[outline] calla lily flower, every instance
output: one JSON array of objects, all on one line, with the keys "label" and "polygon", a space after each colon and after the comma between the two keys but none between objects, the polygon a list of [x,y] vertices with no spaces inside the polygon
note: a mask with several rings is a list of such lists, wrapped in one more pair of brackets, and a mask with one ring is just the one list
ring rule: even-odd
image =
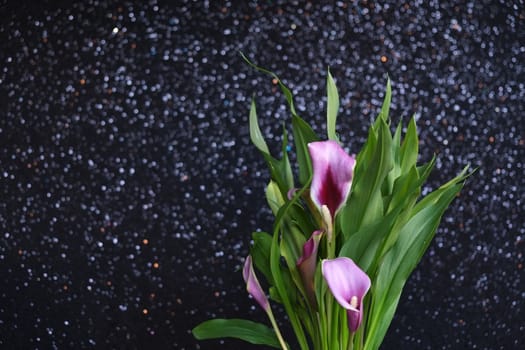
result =
[{"label": "calla lily flower", "polygon": [[308,147],[312,163],[313,171],[313,175],[310,194],[313,201],[320,211],[323,206],[327,206],[333,220],[338,211],[346,201],[350,191],[355,163],[354,157],[348,155],[340,145],[335,141],[329,140],[309,143]]},{"label": "calla lily flower", "polygon": [[338,257],[340,258],[322,260],[322,273],[334,297],[341,306],[347,310],[348,324],[350,332],[355,332],[360,326],[362,319],[362,306],[363,300],[371,285],[370,279],[365,272],[360,269],[350,258],[344,257]]},{"label": "calla lily flower", "polygon": [[315,295],[314,282],[315,273],[317,265],[317,254],[318,248],[323,232],[322,230],[315,230],[310,238],[303,246],[303,253],[297,262],[297,266],[301,276],[310,305],[315,309],[317,309],[317,303]]},{"label": "calla lily flower", "polygon": [[243,271],[243,277],[246,283],[247,289],[248,292],[267,313],[270,312],[270,307],[269,302],[257,278],[253,267],[252,260],[251,256],[247,256],[244,266]]}]

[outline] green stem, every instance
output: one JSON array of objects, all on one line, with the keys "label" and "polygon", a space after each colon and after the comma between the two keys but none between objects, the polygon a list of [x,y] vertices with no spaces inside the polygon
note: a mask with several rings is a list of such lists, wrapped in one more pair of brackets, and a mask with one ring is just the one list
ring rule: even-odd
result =
[{"label": "green stem", "polygon": [[342,309],[339,313],[340,335],[340,349],[345,349],[348,345],[350,333],[348,328],[347,315],[347,311]]},{"label": "green stem", "polygon": [[356,331],[356,340],[354,345],[357,345],[357,349],[361,350],[362,349],[363,349],[364,344],[365,332],[368,328],[367,326],[370,306],[370,298],[368,294],[363,301],[363,306],[361,311],[363,315],[361,324],[360,328]]},{"label": "green stem", "polygon": [[347,350],[353,350],[354,340],[354,333],[351,333],[351,334],[348,341],[347,346]]},{"label": "green stem", "polygon": [[317,315],[318,317],[318,322],[320,333],[320,350],[329,350],[328,341],[328,328],[325,312],[322,311],[326,310],[325,304],[326,300],[327,299],[324,300],[320,299],[319,311]]},{"label": "green stem", "polygon": [[317,321],[316,334],[316,338],[314,342],[314,350],[323,350],[323,338],[324,340],[322,329],[323,331],[323,323],[321,319],[320,314],[321,313],[317,312],[312,316],[315,317]]},{"label": "green stem", "polygon": [[271,323],[273,327],[280,344],[283,350],[288,350],[287,344],[286,343],[283,338],[277,323],[274,317],[273,313],[271,309],[269,309],[267,313]]},{"label": "green stem", "polygon": [[313,309],[310,313],[310,318],[312,325],[312,334],[311,334],[313,338],[312,340],[313,342],[314,350],[318,350],[317,349],[321,350],[321,335],[320,331],[321,331],[320,325],[318,321],[319,320],[317,316],[319,314],[315,311]]}]

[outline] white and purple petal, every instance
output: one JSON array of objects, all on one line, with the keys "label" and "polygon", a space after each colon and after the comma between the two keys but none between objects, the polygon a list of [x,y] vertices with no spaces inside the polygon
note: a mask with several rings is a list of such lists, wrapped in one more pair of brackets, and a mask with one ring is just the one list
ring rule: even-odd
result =
[{"label": "white and purple petal", "polygon": [[355,332],[360,326],[362,318],[362,302],[371,285],[371,281],[367,274],[358,267],[350,258],[344,257],[338,257],[340,258],[322,260],[322,273],[334,297],[341,306],[347,310],[348,320],[348,326],[351,332]]},{"label": "white and purple petal", "polygon": [[309,303],[315,309],[317,308],[317,304],[315,294],[314,281],[317,265],[318,253],[318,248],[323,232],[322,230],[317,230],[312,233],[310,238],[303,246],[303,253],[297,262],[297,265]]},{"label": "white and purple petal", "polygon": [[247,256],[243,269],[243,277],[246,283],[246,287],[248,292],[267,313],[270,308],[269,302],[257,278],[253,267],[252,260],[251,256]]},{"label": "white and purple petal", "polygon": [[355,159],[351,156],[347,154],[344,150],[336,141],[330,140],[308,143],[308,149],[312,160],[313,176],[311,187],[311,197],[313,201],[319,209],[324,205],[328,207],[333,219],[337,212],[346,201],[350,191],[355,163]]}]

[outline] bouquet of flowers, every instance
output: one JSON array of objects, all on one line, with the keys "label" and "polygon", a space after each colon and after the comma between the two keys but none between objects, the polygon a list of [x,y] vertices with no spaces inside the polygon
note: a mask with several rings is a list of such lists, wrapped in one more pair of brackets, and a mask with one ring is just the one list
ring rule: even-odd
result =
[{"label": "bouquet of flowers", "polygon": [[[422,198],[421,189],[435,163],[435,156],[426,163],[418,164],[418,138],[414,117],[410,120],[403,136],[401,122],[392,134],[389,116],[392,89],[388,80],[384,100],[378,116],[371,126],[366,142],[356,157],[349,155],[341,145],[336,132],[336,121],[339,104],[337,88],[329,71],[327,77],[327,140],[321,140],[306,121],[297,114],[291,92],[275,74],[253,64],[244,56],[246,61],[258,70],[270,75],[277,81],[291,111],[291,125],[299,175],[295,180],[288,154],[288,134],[284,128],[281,159],[272,156],[258,125],[255,103],[252,99],[249,121],[251,139],[266,161],[271,177],[265,191],[268,204],[275,216],[272,232],[255,232],[252,236],[253,242],[242,272],[248,292],[268,316],[271,326],[240,319],[215,319],[203,322],[192,330],[197,339],[233,337],[253,343],[277,348],[290,349],[276,322],[270,302],[282,304],[296,337],[297,346],[303,350],[378,349],[392,320],[405,283],[429,245],[445,210],[461,189],[469,174],[466,166],[456,177]],[[259,283],[259,277],[265,277],[268,294]]]}]

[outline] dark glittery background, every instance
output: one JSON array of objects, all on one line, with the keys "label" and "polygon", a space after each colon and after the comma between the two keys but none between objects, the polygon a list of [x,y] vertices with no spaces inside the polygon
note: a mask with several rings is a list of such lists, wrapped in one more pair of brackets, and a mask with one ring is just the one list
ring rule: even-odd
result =
[{"label": "dark glittery background", "polygon": [[249,346],[237,341],[194,341],[189,330],[209,317],[247,317],[266,322],[263,312],[246,295],[239,269],[248,250],[251,231],[272,227],[263,192],[268,176],[262,159],[250,143],[247,119],[250,99],[255,93],[263,132],[274,151],[279,149],[282,121],[290,121],[283,98],[271,80],[245,65],[237,50],[279,74],[295,94],[298,111],[324,136],[326,67],[330,66],[341,96],[339,131],[344,144],[355,153],[363,143],[369,123],[379,111],[387,75],[393,80],[393,123],[417,113],[422,162],[436,153],[440,156],[427,190],[456,175],[467,163],[479,168],[446,214],[435,239],[408,283],[382,349],[522,349],[525,342],[524,302],[525,178],[525,13],[523,1],[411,1],[407,2],[341,1],[328,4],[277,1],[237,2],[212,1],[62,2],[3,1],[0,7],[0,320],[0,348],[7,349],[214,349]]}]

